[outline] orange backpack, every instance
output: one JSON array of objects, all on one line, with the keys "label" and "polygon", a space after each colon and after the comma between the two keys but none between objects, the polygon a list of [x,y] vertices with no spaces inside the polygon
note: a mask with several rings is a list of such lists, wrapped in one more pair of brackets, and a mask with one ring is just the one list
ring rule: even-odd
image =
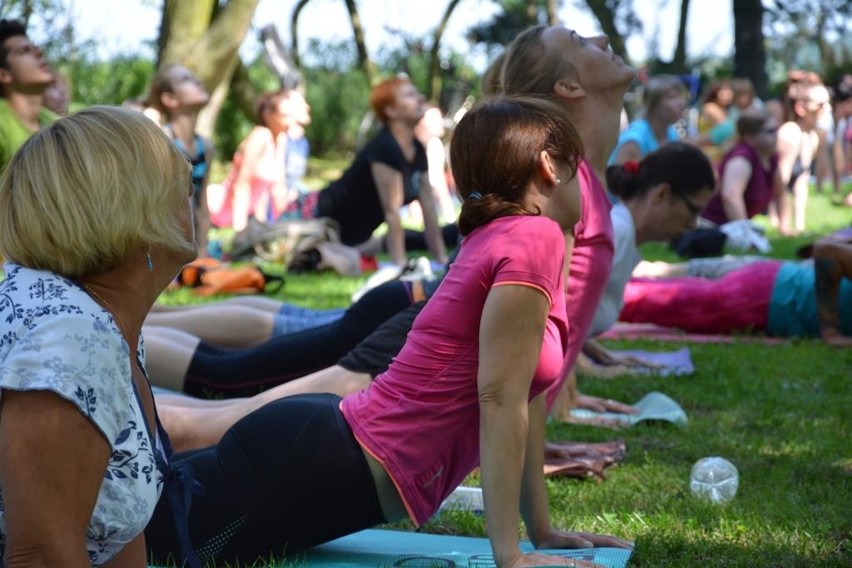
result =
[{"label": "orange backpack", "polygon": [[276,284],[269,292],[276,292],[284,285],[284,279],[280,276],[267,274],[257,266],[251,264],[235,266],[210,258],[200,258],[184,266],[178,277],[179,284],[193,289],[193,293],[202,296],[209,296],[215,294],[252,294],[265,292],[270,283]]}]

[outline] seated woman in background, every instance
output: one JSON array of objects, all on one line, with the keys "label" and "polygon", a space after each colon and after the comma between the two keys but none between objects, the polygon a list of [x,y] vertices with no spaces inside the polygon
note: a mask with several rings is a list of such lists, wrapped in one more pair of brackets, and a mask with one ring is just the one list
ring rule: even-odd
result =
[{"label": "seated woman in background", "polygon": [[748,77],[736,77],[729,82],[733,95],[732,103],[728,108],[726,120],[713,126],[699,138],[699,143],[708,143],[720,148],[726,149],[735,138],[737,134],[736,124],[742,113],[751,110],[764,108],[764,103],[756,97],[756,91],[753,83]]},{"label": "seated woman in background", "polygon": [[233,159],[231,170],[223,183],[224,197],[221,208],[211,212],[211,221],[219,227],[232,226],[237,232],[247,227],[249,216],[261,221],[278,218],[287,208],[292,199],[286,181],[286,170],[287,134],[291,125],[296,124],[299,117],[294,110],[303,100],[300,95],[291,101],[292,90],[282,90],[263,94],[256,102],[256,125],[238,147]]},{"label": "seated woman in background", "polygon": [[813,262],[799,262],[772,260],[751,263],[715,280],[688,277],[667,279],[634,278],[626,285],[620,321],[676,327],[693,333],[728,333],[738,331],[763,331],[769,335],[781,337],[822,337],[828,344],[852,347],[852,244],[832,238],[827,238],[817,242],[813,249]]},{"label": "seated woman in background", "polygon": [[608,165],[619,164],[629,161],[639,161],[646,155],[668,142],[677,140],[679,136],[674,126],[683,116],[687,101],[687,93],[684,84],[676,77],[668,75],[657,75],[650,78],[645,88],[643,99],[645,111],[643,117],[632,121],[628,127],[619,134],[618,142],[608,161]]},{"label": "seated woman in background", "polygon": [[783,235],[787,233],[787,196],[778,166],[778,155],[776,151],[778,124],[772,115],[761,109],[751,109],[743,113],[736,122],[740,141],[724,155],[719,165],[718,189],[701,213],[701,225],[715,227],[731,221],[750,219],[759,214],[765,213],[770,205],[774,205],[773,222]]},{"label": "seated woman in background", "polygon": [[[454,224],[443,229],[439,226],[434,191],[429,181],[426,151],[423,145],[415,136],[415,129],[424,115],[425,99],[406,77],[393,77],[378,84],[371,92],[370,105],[375,115],[383,124],[382,130],[356,156],[352,164],[340,178],[321,191],[308,194],[296,207],[300,215],[307,218],[330,217],[339,223],[341,243],[357,248],[364,253],[374,253],[384,248],[395,265],[405,266],[407,250],[428,248],[437,262],[447,263],[447,246],[455,246],[458,234]],[[423,214],[424,232],[408,243],[400,212],[402,206],[418,200]],[[387,236],[381,241],[372,240],[373,232],[383,223],[387,224]]]},{"label": "seated woman in background", "polygon": [[725,122],[728,118],[728,109],[733,102],[734,94],[729,81],[725,79],[712,81],[700,98],[702,102],[698,122],[698,130],[699,134],[704,134],[717,125]]},{"label": "seated woman in background", "polygon": [[144,347],[140,332],[145,313],[182,266],[196,257],[190,198],[193,192],[187,159],[155,123],[136,111],[109,107],[92,107],[63,119],[33,135],[13,157],[0,186],[0,251],[9,261],[4,267],[6,277],[0,285],[3,337],[0,346],[0,380],[2,415],[0,422],[0,552],[8,565],[77,566],[146,566],[143,531],[162,493],[182,492],[169,462],[167,436],[157,425],[153,396],[145,374]]},{"label": "seated woman in background", "polygon": [[[457,186],[464,200],[458,228],[466,238],[441,287],[418,316],[399,356],[367,389],[341,399],[331,394],[287,397],[263,406],[234,425],[216,446],[176,456],[178,463],[191,467],[207,492],[194,498],[187,519],[191,538],[205,563],[246,562],[300,550],[368,527],[409,517],[418,527],[432,516],[444,500],[478,464],[481,470],[487,531],[498,566],[552,564],[559,559],[519,550],[518,524],[522,515],[531,541],[538,549],[601,546],[629,547],[628,543],[614,537],[559,531],[550,524],[544,475],[545,392],[561,372],[568,328],[564,300],[564,234],[579,217],[579,191],[566,181],[575,175],[581,140],[562,110],[548,102],[526,99],[493,101],[467,113],[457,127],[451,149]],[[162,499],[145,535],[148,549],[154,563],[179,555],[180,548],[171,525],[171,502]],[[539,214],[556,194],[573,204],[563,226]],[[589,562],[577,561],[576,566],[591,567]]]},{"label": "seated woman in background", "polygon": [[702,102],[699,113],[697,127],[697,141],[712,162],[716,163],[722,155],[727,145],[725,141],[711,139],[710,133],[716,128],[730,121],[729,110],[733,103],[734,95],[729,79],[719,79],[709,84],[700,98]]}]

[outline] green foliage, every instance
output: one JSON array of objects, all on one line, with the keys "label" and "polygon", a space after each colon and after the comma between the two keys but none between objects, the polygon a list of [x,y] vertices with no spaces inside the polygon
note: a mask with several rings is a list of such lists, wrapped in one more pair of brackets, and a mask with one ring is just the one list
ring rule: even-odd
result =
[{"label": "green foliage", "polygon": [[311,40],[308,50],[312,58],[306,59],[303,73],[307,90],[306,98],[312,109],[313,122],[307,127],[307,136],[311,142],[313,154],[337,153],[351,151],[354,146],[361,122],[368,110],[369,84],[367,78],[357,65],[357,55],[351,42],[341,42],[334,44],[326,44]]},{"label": "green foliage", "polygon": [[72,110],[98,104],[119,105],[128,100],[146,96],[150,81],[155,71],[153,61],[138,56],[128,55],[119,55],[108,61],[100,61],[87,57],[81,57],[61,64],[57,67],[70,81],[72,93]]},{"label": "green foliage", "polygon": [[491,20],[471,27],[468,32],[469,39],[475,43],[484,43],[490,47],[498,47],[502,48],[509,44],[519,32],[530,26],[547,22],[547,16],[544,2],[538,1],[531,6],[527,0],[502,0],[498,2],[504,10],[494,15]]}]

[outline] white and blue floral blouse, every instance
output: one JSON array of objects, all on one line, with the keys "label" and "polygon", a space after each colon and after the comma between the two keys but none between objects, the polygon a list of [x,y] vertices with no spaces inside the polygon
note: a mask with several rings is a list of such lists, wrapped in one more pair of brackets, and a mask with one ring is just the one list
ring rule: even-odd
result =
[{"label": "white and blue floral blouse", "polygon": [[[148,423],[133,384],[130,365],[129,348],[109,313],[101,307],[76,283],[51,273],[29,269],[8,262],[5,266],[6,279],[0,283],[0,397],[3,390],[49,390],[73,403],[101,432],[111,447],[111,454],[87,532],[89,558],[92,565],[97,566],[106,562],[143,531],[151,517],[163,487],[163,472],[158,469],[154,451],[161,455],[160,463],[165,464],[165,457],[159,438],[148,431]],[[0,487],[0,555],[5,549],[5,520]],[[136,353],[141,366],[144,362],[144,348],[141,338]]]}]

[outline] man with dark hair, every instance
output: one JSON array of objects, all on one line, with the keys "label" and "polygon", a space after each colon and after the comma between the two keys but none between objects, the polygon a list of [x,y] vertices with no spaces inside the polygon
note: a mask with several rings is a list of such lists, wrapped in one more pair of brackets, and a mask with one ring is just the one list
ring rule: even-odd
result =
[{"label": "man with dark hair", "polygon": [[1,19],[0,24],[0,172],[4,169],[14,153],[30,136],[44,126],[53,122],[57,117],[43,106],[44,93],[54,80],[54,75],[47,63],[40,48],[30,42],[23,24],[17,20]]}]

